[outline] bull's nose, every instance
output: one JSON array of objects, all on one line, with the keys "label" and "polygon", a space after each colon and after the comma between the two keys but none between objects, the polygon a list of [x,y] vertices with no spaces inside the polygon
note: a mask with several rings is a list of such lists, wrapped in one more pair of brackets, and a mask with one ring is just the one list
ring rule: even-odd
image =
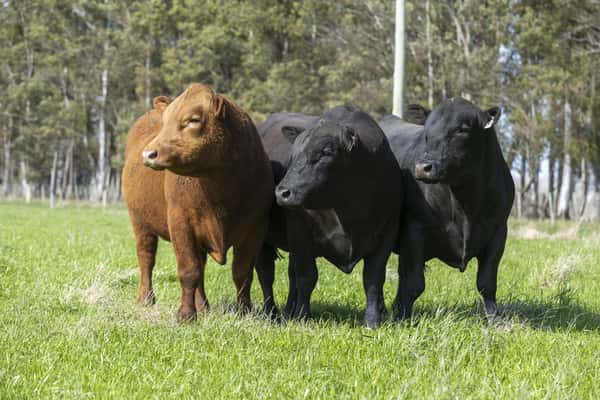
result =
[{"label": "bull's nose", "polygon": [[420,178],[431,178],[434,172],[434,168],[432,163],[424,162],[420,162],[415,165],[415,177],[419,179]]},{"label": "bull's nose", "polygon": [[158,154],[156,150],[144,150],[142,154],[144,161],[149,161],[154,160],[157,158]]},{"label": "bull's nose", "polygon": [[285,188],[279,188],[277,192],[277,196],[283,199],[287,199],[291,197],[291,192],[289,189]]},{"label": "bull's nose", "polygon": [[288,203],[289,203],[292,197],[292,193],[290,189],[283,187],[278,187],[276,190],[275,194],[277,199],[277,201],[280,205],[284,205]]}]

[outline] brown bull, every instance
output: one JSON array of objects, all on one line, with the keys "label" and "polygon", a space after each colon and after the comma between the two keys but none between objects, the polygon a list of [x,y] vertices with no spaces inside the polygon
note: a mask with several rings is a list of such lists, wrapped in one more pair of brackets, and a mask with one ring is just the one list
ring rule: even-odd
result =
[{"label": "brown bull", "polygon": [[253,273],[253,261],[259,252],[267,228],[269,211],[273,196],[273,178],[269,162],[253,123],[249,116],[229,99],[202,84],[193,84],[171,103],[163,96],[155,98],[153,109],[139,119],[129,131],[123,175],[123,191],[136,239],[136,247],[141,279],[137,302],[148,305],[155,303],[155,297],[152,285],[152,275],[158,238],[171,241],[175,252],[182,291],[181,305],[177,315],[179,320],[193,320],[198,312],[207,311],[208,303],[204,287],[204,272],[207,254],[220,264],[225,264],[228,247],[233,247],[232,275],[237,291],[237,303],[245,310],[250,307],[250,289]]}]

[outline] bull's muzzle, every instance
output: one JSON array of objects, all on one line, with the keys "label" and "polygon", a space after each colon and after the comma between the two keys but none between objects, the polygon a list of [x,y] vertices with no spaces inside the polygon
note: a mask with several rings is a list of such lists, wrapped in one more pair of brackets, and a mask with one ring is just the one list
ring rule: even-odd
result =
[{"label": "bull's muzzle", "polygon": [[164,168],[157,164],[156,161],[158,157],[158,153],[157,150],[144,150],[142,153],[143,164],[146,166],[156,170],[160,170],[164,169]]},{"label": "bull's muzzle", "polygon": [[275,194],[277,203],[281,206],[299,206],[296,196],[292,190],[284,186],[280,185],[276,187]]},{"label": "bull's muzzle", "polygon": [[418,161],[415,166],[414,175],[416,179],[421,180],[428,183],[434,183],[439,181],[439,168],[437,164],[433,162],[429,161]]}]

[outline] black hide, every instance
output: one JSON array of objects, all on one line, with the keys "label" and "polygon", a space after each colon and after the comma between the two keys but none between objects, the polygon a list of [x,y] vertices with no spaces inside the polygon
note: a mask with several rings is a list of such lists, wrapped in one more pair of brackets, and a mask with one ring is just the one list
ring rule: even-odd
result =
[{"label": "black hide", "polygon": [[437,258],[463,271],[472,257],[478,258],[477,287],[482,298],[485,312],[491,314],[496,313],[496,294],[498,266],[504,250],[507,231],[507,221],[514,199],[514,185],[508,165],[504,159],[493,127],[499,118],[499,111],[496,107],[485,112],[462,98],[454,98],[443,102],[427,115],[425,126],[411,124],[393,116],[384,117],[380,124],[402,169],[403,178],[402,185],[405,195],[404,209],[396,250],[399,254],[399,286],[395,304],[398,308],[398,318],[411,317],[413,303],[425,288],[424,265],[427,260]]},{"label": "black hide", "polygon": [[365,324],[371,327],[379,326],[385,306],[383,302],[383,286],[387,259],[395,244],[403,197],[400,182],[401,172],[385,136],[375,121],[365,113],[350,107],[335,107],[319,117],[294,113],[275,113],[257,127],[275,171],[277,204],[274,205],[267,242],[257,263],[257,269],[265,297],[266,312],[273,313],[272,291],[274,247],[290,251],[289,268],[290,284],[286,312],[294,318],[307,318],[310,311],[310,297],[317,281],[316,257],[323,257],[348,274],[360,260],[364,260],[363,282],[367,300]]}]

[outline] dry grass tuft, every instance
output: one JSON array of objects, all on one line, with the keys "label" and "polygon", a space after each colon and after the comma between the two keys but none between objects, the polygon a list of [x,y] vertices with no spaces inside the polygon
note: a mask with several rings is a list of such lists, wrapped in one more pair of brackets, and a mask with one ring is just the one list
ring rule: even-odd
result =
[{"label": "dry grass tuft", "polygon": [[580,226],[580,222],[575,225],[558,231],[554,233],[550,233],[542,231],[531,225],[525,225],[511,232],[511,236],[521,239],[530,240],[537,240],[541,239],[554,240],[573,240],[577,239],[578,234]]},{"label": "dry grass tuft", "polygon": [[555,288],[568,281],[570,275],[576,268],[580,264],[585,261],[585,257],[580,254],[569,254],[560,256],[556,262],[549,265],[542,271],[540,282],[541,280],[540,288],[547,289]]}]

